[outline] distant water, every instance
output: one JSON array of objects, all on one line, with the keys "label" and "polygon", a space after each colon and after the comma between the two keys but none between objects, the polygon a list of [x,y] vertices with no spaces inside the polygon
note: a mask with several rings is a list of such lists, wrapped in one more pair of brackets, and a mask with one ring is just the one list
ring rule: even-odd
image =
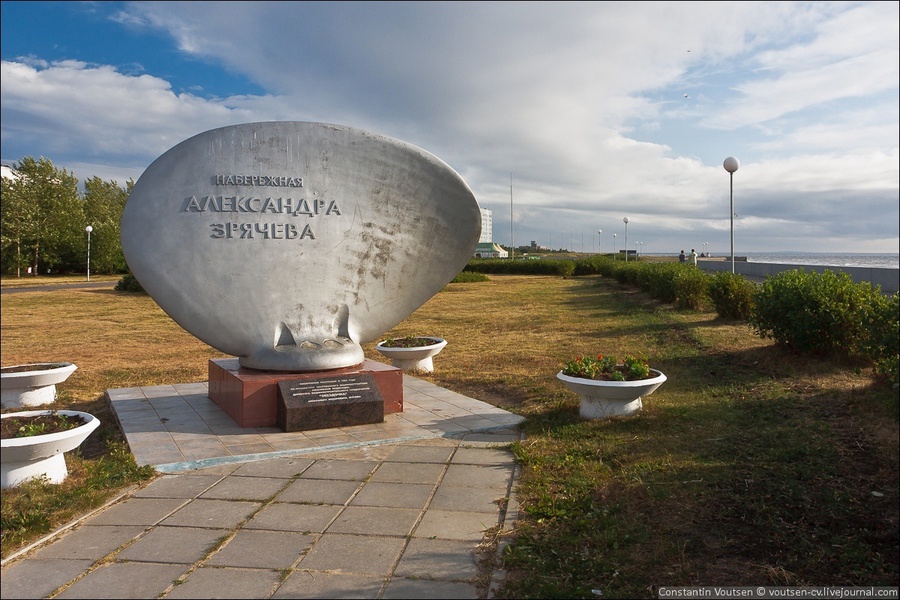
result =
[{"label": "distant water", "polygon": [[874,254],[852,253],[803,253],[795,252],[773,253],[754,253],[741,254],[747,257],[747,262],[762,263],[815,265],[847,267],[900,268],[900,254]]},{"label": "distant water", "polygon": [[[736,252],[735,257],[746,257],[748,262],[757,263],[812,265],[851,267],[891,268],[896,269],[900,268],[900,254],[880,253],[871,254],[861,253],[814,253],[792,252]],[[710,257],[727,259],[731,256],[713,252]]]}]

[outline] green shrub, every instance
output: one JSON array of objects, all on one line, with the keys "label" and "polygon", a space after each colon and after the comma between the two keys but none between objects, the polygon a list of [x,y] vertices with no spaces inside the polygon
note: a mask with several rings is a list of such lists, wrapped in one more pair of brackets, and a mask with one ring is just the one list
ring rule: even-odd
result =
[{"label": "green shrub", "polygon": [[749,319],[753,305],[753,296],[756,286],[744,276],[728,272],[719,272],[709,280],[708,294],[719,316],[726,319],[745,321]]},{"label": "green shrub", "polygon": [[117,283],[115,287],[116,291],[146,293],[145,291],[137,280],[132,274],[128,273],[121,278]]},{"label": "green shrub", "polygon": [[566,277],[572,275],[575,269],[575,262],[571,260],[545,259],[536,260],[508,259],[474,259],[469,261],[464,271],[468,271],[491,274],[540,275],[556,275]]},{"label": "green shrub", "polygon": [[898,292],[889,296],[881,293],[876,287],[863,308],[861,317],[862,327],[862,335],[859,341],[858,348],[860,353],[872,362],[876,374],[885,378],[891,383],[898,383],[898,365],[900,353],[900,302]]},{"label": "green shrub", "polygon": [[861,309],[865,304],[867,295],[863,286],[854,285],[849,275],[826,270],[821,274],[799,270],[784,271],[769,277],[753,293],[753,308],[749,321],[762,338],[771,338],[797,353],[819,355],[851,354],[856,348],[862,332]]},{"label": "green shrub", "polygon": [[709,275],[697,268],[689,265],[688,268],[680,269],[674,276],[674,305],[679,308],[697,310],[704,308],[708,300]]},{"label": "green shrub", "polygon": [[460,283],[479,282],[488,281],[488,277],[483,273],[471,271],[462,271],[449,283]]}]

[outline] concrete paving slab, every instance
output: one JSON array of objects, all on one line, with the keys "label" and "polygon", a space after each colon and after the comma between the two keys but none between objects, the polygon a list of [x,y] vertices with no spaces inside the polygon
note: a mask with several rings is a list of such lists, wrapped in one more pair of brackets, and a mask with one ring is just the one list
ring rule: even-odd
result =
[{"label": "concrete paving slab", "polygon": [[343,480],[337,481],[313,479],[299,479],[294,481],[275,498],[280,502],[288,502],[314,504],[344,505],[349,501],[360,487],[360,482]]},{"label": "concrete paving slab", "polygon": [[262,501],[267,500],[275,496],[289,484],[289,480],[281,478],[257,477],[249,477],[241,476],[236,472],[231,476],[224,479],[198,496],[204,499],[249,500]]},{"label": "concrete paving slab", "polygon": [[280,573],[273,570],[243,569],[212,567],[205,567],[201,566],[167,594],[165,598],[195,598],[199,599],[218,598],[250,599],[257,598],[269,598],[280,583]]},{"label": "concrete paving slab", "polygon": [[216,475],[178,474],[180,475],[165,475],[153,481],[147,486],[135,492],[134,497],[139,498],[181,498],[188,499],[196,497],[220,481],[222,476]]},{"label": "concrete paving slab", "polygon": [[165,526],[204,527],[226,529],[232,529],[248,518],[261,507],[261,503],[257,502],[219,500],[215,499],[195,499],[161,523]]},{"label": "concrete paving slab", "polygon": [[42,559],[55,558],[99,560],[140,535],[147,529],[142,526],[105,526],[101,525],[95,526],[86,525],[68,532],[54,543],[38,550],[34,557]]},{"label": "concrete paving slab", "polygon": [[299,570],[326,570],[337,573],[350,573],[385,577],[389,575],[406,545],[406,539],[396,537],[326,534],[320,539],[307,556],[302,559],[298,566]]},{"label": "concrete paving slab", "polygon": [[323,459],[317,461],[307,469],[300,475],[300,479],[318,479],[341,480],[362,481],[366,479],[377,465],[370,461],[352,460],[335,460]]},{"label": "concrete paving slab", "polygon": [[16,563],[3,571],[3,576],[0,580],[0,595],[4,599],[10,599],[41,598],[46,597],[59,587],[73,580],[93,565],[94,561],[89,559],[76,560],[66,559],[35,559]]},{"label": "concrete paving slab", "polygon": [[328,532],[367,535],[392,536],[405,537],[409,535],[416,524],[421,514],[420,510],[391,507],[359,507],[349,506],[343,510],[336,520],[329,528]]},{"label": "concrete paving slab", "polygon": [[318,571],[300,570],[294,572],[285,580],[272,597],[276,599],[289,599],[300,598],[329,600],[337,598],[346,599],[358,599],[363,600],[377,598],[384,584],[384,577],[358,575],[343,573],[338,574]]},{"label": "concrete paving slab", "polygon": [[475,558],[472,544],[465,541],[455,540],[439,540],[416,538],[410,541],[394,571],[395,576],[408,578],[437,580],[474,581],[478,574],[477,564]]},{"label": "concrete paving slab", "polygon": [[225,534],[221,529],[213,529],[182,527],[156,527],[124,549],[115,556],[116,560],[125,560],[141,562],[192,564],[204,558],[220,541]]},{"label": "concrete paving slab", "polygon": [[397,483],[426,484],[433,485],[437,483],[444,471],[446,465],[433,463],[386,462],[381,464],[369,481],[383,483]]},{"label": "concrete paving slab", "polygon": [[316,538],[312,535],[294,532],[252,530],[242,529],[207,561],[206,565],[213,566],[245,567],[265,569],[286,569],[292,567],[309,549]]},{"label": "concrete paving slab", "polygon": [[352,500],[350,506],[398,507],[398,508],[423,509],[433,493],[434,486],[423,484],[408,484],[368,482]]},{"label": "concrete paving slab", "polygon": [[431,600],[462,600],[479,598],[476,586],[470,583],[458,582],[421,580],[415,579],[394,578],[390,582],[381,598],[386,600],[405,599],[418,599],[427,598]]},{"label": "concrete paving slab", "polygon": [[157,524],[187,503],[188,499],[154,498],[131,498],[110,507],[88,520],[86,524],[95,525],[136,525],[149,526]]},{"label": "concrete paving slab", "polygon": [[481,542],[484,537],[484,531],[499,524],[496,513],[476,512],[450,511],[428,509],[425,513],[413,536],[417,538],[435,538],[451,540],[465,540],[477,543]]},{"label": "concrete paving slab", "polygon": [[290,479],[299,475],[309,468],[314,462],[311,458],[287,457],[246,463],[242,465],[234,471],[234,475],[244,476],[278,478],[285,478]]},{"label": "concrete paving slab", "polygon": [[327,505],[328,504],[316,505],[284,503],[275,502],[265,507],[244,525],[244,529],[261,529],[266,530],[322,533],[343,509],[343,506]]},{"label": "concrete paving slab", "polygon": [[114,562],[99,567],[66,589],[54,598],[67,599],[102,598],[114,599],[143,598],[156,598],[172,585],[186,570],[186,565],[153,564],[149,563],[124,563]]}]

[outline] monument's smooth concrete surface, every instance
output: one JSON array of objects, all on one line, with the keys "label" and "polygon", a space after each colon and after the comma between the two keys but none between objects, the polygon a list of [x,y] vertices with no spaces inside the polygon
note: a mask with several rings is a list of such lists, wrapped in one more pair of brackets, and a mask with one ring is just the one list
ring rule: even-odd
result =
[{"label": "monument's smooth concrete surface", "polygon": [[425,150],[395,139],[344,126],[302,122],[264,122],[231,126],[204,132],[175,146],[152,163],[137,181],[125,207],[121,228],[122,248],[131,271],[160,307],[187,331],[222,352],[238,357],[242,366],[264,370],[309,371],[341,368],[360,364],[365,358],[360,344],[372,341],[403,320],[458,275],[473,253],[480,235],[481,215],[472,191],[451,167]]}]

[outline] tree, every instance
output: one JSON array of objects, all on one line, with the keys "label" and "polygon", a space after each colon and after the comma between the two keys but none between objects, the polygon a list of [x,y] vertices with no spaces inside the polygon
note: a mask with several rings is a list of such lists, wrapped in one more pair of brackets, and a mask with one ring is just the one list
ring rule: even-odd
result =
[{"label": "tree", "polygon": [[2,182],[2,241],[4,247],[14,246],[17,275],[25,261],[25,252],[29,255],[33,274],[37,275],[41,262],[45,262],[45,269],[60,265],[60,255],[78,239],[78,230],[82,229],[83,213],[79,195],[77,178],[64,169],[57,169],[49,159],[28,157],[12,167],[18,177]]},{"label": "tree", "polygon": [[120,225],[126,201],[134,185],[133,179],[128,180],[124,189],[114,181],[105,182],[95,176],[86,180],[84,184],[85,192],[83,208],[85,217],[85,225],[89,225],[93,228],[91,242],[91,269],[98,273],[114,273],[126,271],[127,267],[120,243]]}]

